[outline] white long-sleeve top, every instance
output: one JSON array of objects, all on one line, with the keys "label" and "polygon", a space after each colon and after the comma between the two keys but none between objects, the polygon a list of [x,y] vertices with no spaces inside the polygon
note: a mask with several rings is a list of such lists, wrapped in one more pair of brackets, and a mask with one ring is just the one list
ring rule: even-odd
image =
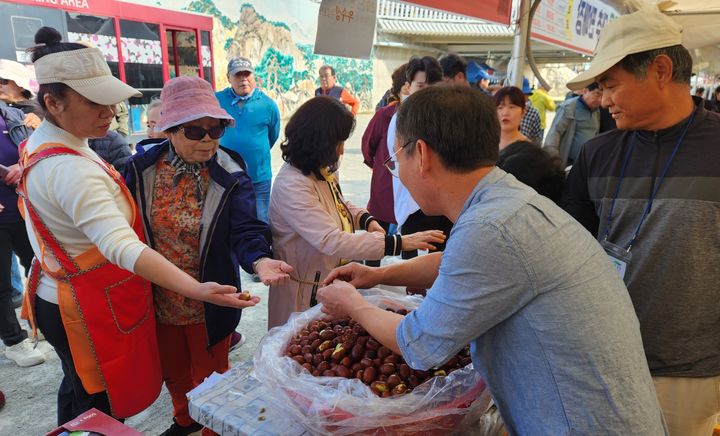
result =
[{"label": "white long-sleeve top", "polygon": [[[409,216],[421,209],[412,197],[410,193],[397,176],[391,179],[393,184],[394,208],[394,212],[397,224],[401,231],[402,226]],[[394,147],[396,134],[397,118],[397,113],[395,113],[392,118],[388,127],[387,144],[389,156],[393,156],[395,153]]]},{"label": "white long-sleeve top", "polygon": [[[71,257],[75,257],[96,246],[105,258],[126,270],[133,271],[135,263],[146,245],[140,241],[130,225],[133,211],[130,203],[123,194],[120,188],[99,165],[79,156],[64,155],[42,160],[30,169],[26,181],[26,189],[28,197],[47,227]],[[96,161],[101,159],[89,148],[87,140],[81,139],[45,120],[27,141],[27,150],[30,154],[44,143],[60,143]],[[58,304],[56,281],[43,272],[36,295],[46,301]],[[40,245],[34,232],[27,212],[26,229],[36,257],[41,258]],[[52,270],[58,270],[60,266],[46,247],[45,254],[46,265]]]}]

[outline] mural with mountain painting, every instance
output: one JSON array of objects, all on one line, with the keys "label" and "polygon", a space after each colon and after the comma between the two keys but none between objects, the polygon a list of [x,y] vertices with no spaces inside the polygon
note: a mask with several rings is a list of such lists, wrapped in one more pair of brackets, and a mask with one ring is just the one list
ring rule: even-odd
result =
[{"label": "mural with mountain painting", "polygon": [[295,108],[314,95],[314,91],[318,86],[318,68],[324,64],[332,65],[337,72],[338,85],[344,86],[360,99],[364,110],[371,110],[374,106],[371,96],[373,85],[373,61],[320,55],[314,55],[313,48],[318,16],[319,2],[308,0],[260,0],[243,3],[231,0],[167,0],[162,2],[162,6],[207,14],[214,17],[213,46],[216,89],[227,87],[226,68],[228,59],[238,56],[245,56],[254,62],[256,79],[259,87],[276,100],[283,116],[289,115]]}]

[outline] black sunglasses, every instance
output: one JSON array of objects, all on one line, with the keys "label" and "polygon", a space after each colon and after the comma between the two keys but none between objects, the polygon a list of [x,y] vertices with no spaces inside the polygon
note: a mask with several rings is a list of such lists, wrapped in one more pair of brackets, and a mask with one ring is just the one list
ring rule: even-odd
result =
[{"label": "black sunglasses", "polygon": [[2,78],[0,78],[0,85],[8,85],[10,81],[10,80]]},{"label": "black sunglasses", "polygon": [[207,135],[212,139],[218,139],[223,136],[225,132],[226,126],[220,125],[207,129],[197,126],[181,126],[179,130],[183,131],[184,135],[187,139],[194,140],[201,140]]}]

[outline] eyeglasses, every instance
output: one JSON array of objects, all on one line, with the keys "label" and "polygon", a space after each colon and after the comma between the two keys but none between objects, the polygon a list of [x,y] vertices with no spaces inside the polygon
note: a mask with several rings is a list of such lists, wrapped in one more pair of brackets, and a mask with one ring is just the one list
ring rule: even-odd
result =
[{"label": "eyeglasses", "polygon": [[223,136],[225,132],[226,126],[220,125],[207,129],[197,126],[181,126],[179,130],[183,132],[185,137],[190,140],[202,140],[207,134],[212,139],[218,139]]},{"label": "eyeglasses", "polygon": [[397,160],[397,156],[399,152],[409,145],[416,142],[418,140],[414,139],[407,142],[395,151],[392,156],[391,156],[384,161],[383,164],[391,174],[391,175],[395,177],[399,177],[399,165]]}]

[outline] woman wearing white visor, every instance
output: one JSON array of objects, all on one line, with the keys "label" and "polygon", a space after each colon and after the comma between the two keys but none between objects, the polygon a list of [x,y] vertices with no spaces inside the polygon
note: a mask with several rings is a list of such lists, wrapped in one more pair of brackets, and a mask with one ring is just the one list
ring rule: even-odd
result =
[{"label": "woman wearing white visor", "polygon": [[33,129],[37,128],[44,116],[44,112],[38,103],[33,97],[31,89],[31,82],[33,75],[29,69],[20,63],[6,59],[0,59],[0,100],[4,102],[9,106],[22,110],[25,115],[25,125]]},{"label": "woman wearing white visor", "polygon": [[150,405],[158,396],[162,382],[155,331],[155,322],[150,281],[190,298],[225,306],[246,307],[255,305],[257,300],[241,301],[235,287],[210,282],[201,284],[143,243],[142,227],[135,203],[118,173],[96,155],[88,146],[88,138],[104,137],[110,126],[116,104],[141,93],[112,76],[100,50],[79,44],[62,42],[56,29],[44,27],[36,33],[32,56],[39,85],[38,101],[46,112],[45,119],[20,152],[23,174],[19,186],[28,233],[36,256],[24,305],[32,324],[40,329],[59,355],[64,373],[58,396],[58,422],[63,423],[93,407],[119,418],[132,416]]}]

